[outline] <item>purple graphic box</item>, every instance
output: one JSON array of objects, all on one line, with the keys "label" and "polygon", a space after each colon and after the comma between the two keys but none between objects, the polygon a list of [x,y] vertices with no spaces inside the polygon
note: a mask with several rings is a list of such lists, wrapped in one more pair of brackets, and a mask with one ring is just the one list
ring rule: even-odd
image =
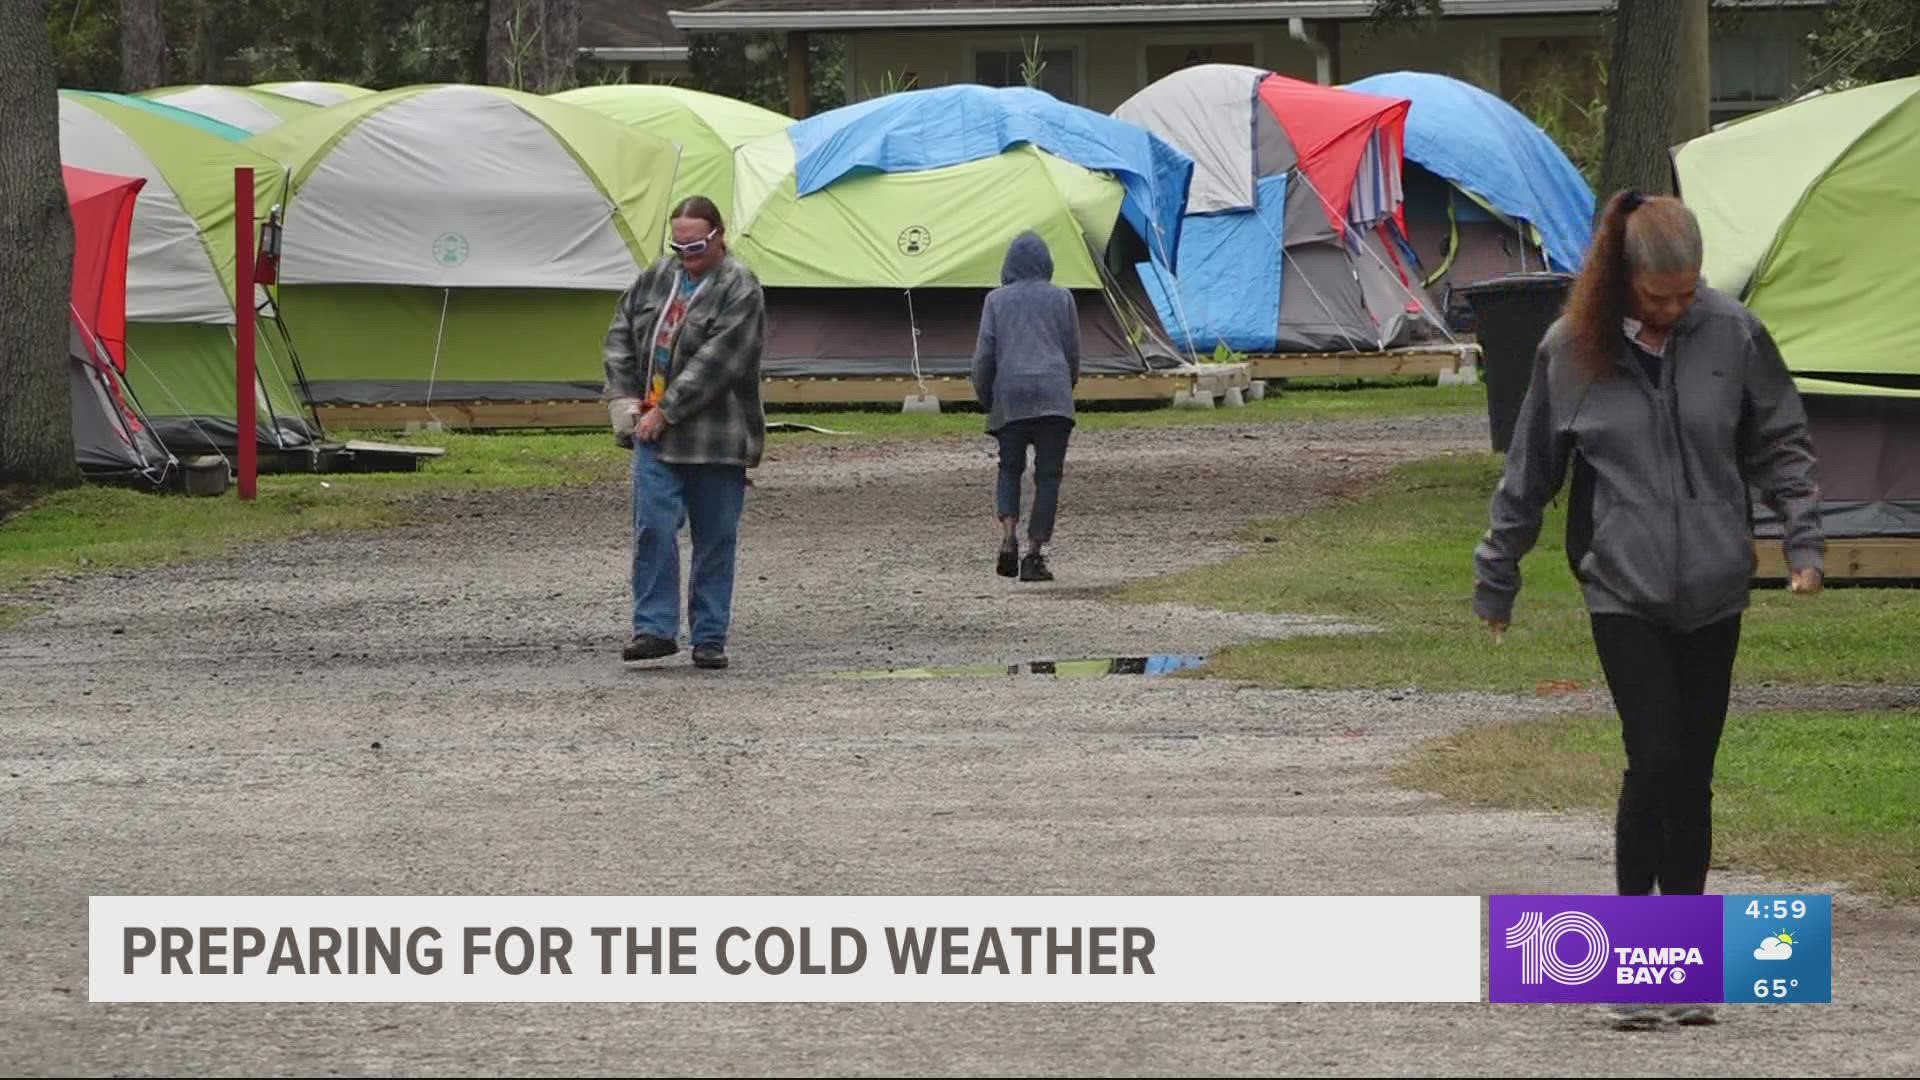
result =
[{"label": "purple graphic box", "polygon": [[1489,993],[1491,1002],[1696,1003],[1721,1001],[1723,991],[1723,902],[1719,896],[1496,896],[1489,897]]}]

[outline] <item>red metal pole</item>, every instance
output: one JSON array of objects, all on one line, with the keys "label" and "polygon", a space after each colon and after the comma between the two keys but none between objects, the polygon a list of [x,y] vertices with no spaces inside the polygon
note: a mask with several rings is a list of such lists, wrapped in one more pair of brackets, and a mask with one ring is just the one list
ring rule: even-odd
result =
[{"label": "red metal pole", "polygon": [[237,355],[236,386],[236,411],[239,499],[251,501],[257,496],[256,334],[255,320],[254,223],[254,172],[249,166],[235,169],[235,233],[236,245],[235,298]]}]

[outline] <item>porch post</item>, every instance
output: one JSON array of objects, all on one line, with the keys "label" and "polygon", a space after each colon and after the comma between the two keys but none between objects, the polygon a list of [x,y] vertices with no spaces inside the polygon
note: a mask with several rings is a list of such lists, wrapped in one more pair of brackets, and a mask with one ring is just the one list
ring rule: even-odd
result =
[{"label": "porch post", "polygon": [[796,119],[803,119],[808,117],[810,72],[809,55],[809,34],[804,31],[790,31],[787,37],[789,115]]}]

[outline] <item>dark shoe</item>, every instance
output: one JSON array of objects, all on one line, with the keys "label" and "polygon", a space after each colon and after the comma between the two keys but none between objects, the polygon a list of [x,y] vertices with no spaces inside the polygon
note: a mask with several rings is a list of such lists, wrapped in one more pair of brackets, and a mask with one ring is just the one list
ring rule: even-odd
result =
[{"label": "dark shoe", "polygon": [[1701,1004],[1688,1004],[1670,1008],[1668,1015],[1670,1020],[1677,1025],[1686,1026],[1710,1026],[1718,1023],[1716,1011],[1712,1006]]},{"label": "dark shoe", "polygon": [[642,635],[637,635],[623,648],[622,659],[629,662],[658,659],[672,655],[680,651],[677,642],[671,639]]},{"label": "dark shoe", "polygon": [[692,658],[694,666],[702,669],[717,670],[726,669],[730,663],[722,646],[711,644],[700,644],[693,647]]},{"label": "dark shoe", "polygon": [[1055,580],[1049,568],[1044,555],[1034,551],[1021,560],[1019,568],[1019,580],[1026,582],[1043,582]]},{"label": "dark shoe", "polygon": [[998,554],[996,573],[1000,576],[1008,578],[1016,577],[1019,572],[1019,555],[1017,547],[1003,547]]},{"label": "dark shoe", "polygon": [[1617,1031],[1648,1031],[1658,1029],[1664,1018],[1662,1011],[1654,1006],[1642,1004],[1614,1005],[1609,1011],[1611,1026]]}]

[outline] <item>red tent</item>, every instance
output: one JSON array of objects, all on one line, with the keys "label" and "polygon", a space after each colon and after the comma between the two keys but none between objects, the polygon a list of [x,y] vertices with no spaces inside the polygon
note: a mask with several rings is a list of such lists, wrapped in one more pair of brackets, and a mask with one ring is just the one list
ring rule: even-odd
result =
[{"label": "red tent", "polygon": [[[1384,185],[1397,185],[1401,170],[1407,116],[1412,102],[1301,81],[1272,73],[1259,82],[1258,97],[1274,115],[1292,143],[1302,171],[1329,205],[1326,209],[1336,229],[1343,229],[1348,221],[1372,221],[1389,215],[1398,219],[1401,193]],[[1373,185],[1356,187],[1364,167],[1376,179]],[[1355,196],[1370,205],[1352,207]],[[1368,161],[1370,155],[1377,152],[1386,160]]]},{"label": "red tent", "polygon": [[76,241],[70,287],[69,344],[74,436],[77,460],[89,475],[142,476],[156,485],[163,484],[176,461],[145,422],[124,383],[126,348],[126,285],[131,229],[137,196],[146,180],[62,166]]},{"label": "red tent", "polygon": [[126,285],[129,247],[135,202],[146,179],[106,174],[65,164],[63,172],[76,237],[70,294],[75,316],[102,344],[120,373],[125,373]]}]

